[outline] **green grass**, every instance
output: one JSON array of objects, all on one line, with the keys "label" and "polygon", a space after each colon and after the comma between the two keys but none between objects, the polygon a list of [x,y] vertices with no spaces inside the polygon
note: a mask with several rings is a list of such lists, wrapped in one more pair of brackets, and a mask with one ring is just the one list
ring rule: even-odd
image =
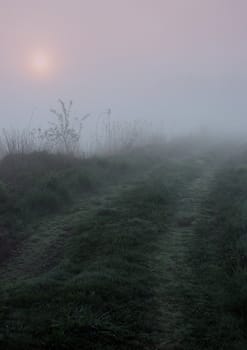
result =
[{"label": "green grass", "polygon": [[219,171],[215,178],[213,187],[204,204],[204,217],[200,219],[196,227],[194,244],[190,259],[190,263],[192,267],[196,289],[192,302],[186,311],[187,315],[193,322],[193,330],[187,340],[186,349],[232,349],[241,350],[247,348],[247,338],[246,334],[247,324],[247,239],[246,231],[247,221],[246,205],[247,201],[247,174],[245,160],[240,158]]},{"label": "green grass", "polygon": [[[149,148],[100,159],[96,158],[84,160],[45,153],[6,157],[0,164],[0,349],[50,349],[167,350],[247,349],[247,342],[245,332],[247,324],[246,274],[247,270],[247,169],[245,157],[240,156],[226,166],[222,165],[217,152],[178,151],[172,148],[162,151]],[[220,168],[214,176],[215,167]]]},{"label": "green grass", "polygon": [[[85,217],[79,210],[65,218],[63,224],[68,232],[68,236],[62,254],[54,266],[36,277],[24,279],[1,286],[0,310],[2,321],[0,331],[0,343],[3,348],[14,349],[74,349],[82,346],[86,349],[153,349],[162,331],[159,322],[160,305],[157,293],[160,283],[161,268],[156,262],[155,258],[160,252],[160,240],[166,233],[168,222],[176,195],[175,190],[177,186],[176,177],[173,179],[168,177],[169,187],[164,179],[158,178],[145,180],[115,194],[116,198],[106,200],[100,205],[91,208]],[[31,264],[35,265],[35,256]]]},{"label": "green grass", "polygon": [[139,174],[144,169],[148,168],[147,161],[141,164],[137,162],[135,166],[126,162],[124,159],[115,157],[107,158],[78,159],[64,155],[55,155],[44,152],[36,152],[29,154],[7,155],[0,163],[0,228],[17,242],[21,240],[23,236],[22,232],[27,232],[27,226],[47,216],[55,215],[60,212],[65,211],[79,200],[86,198],[98,192],[103,188],[110,186],[116,185],[124,180],[134,177],[138,169]]}]

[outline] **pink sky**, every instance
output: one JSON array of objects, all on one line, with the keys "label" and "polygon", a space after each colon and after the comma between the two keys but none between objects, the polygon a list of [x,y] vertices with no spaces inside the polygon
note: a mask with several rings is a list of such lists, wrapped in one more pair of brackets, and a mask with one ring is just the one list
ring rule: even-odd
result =
[{"label": "pink sky", "polygon": [[[37,109],[37,118],[42,118],[51,105],[56,103],[57,98],[74,99],[79,110],[97,112],[111,105],[116,114],[122,117],[126,115],[131,118],[138,117],[142,115],[168,119],[171,115],[184,120],[190,115],[194,115],[193,119],[210,118],[217,112],[221,121],[225,112],[239,106],[241,115],[245,113],[245,100],[244,91],[246,86],[247,36],[247,0],[35,0],[0,0],[0,34],[1,50],[0,73],[0,94],[2,102],[0,106],[0,121],[4,124],[12,120],[26,121],[33,109]],[[46,81],[33,80],[26,68],[27,58],[30,52],[37,48],[47,50],[54,56],[56,67],[56,74]],[[208,106],[207,117],[204,107]],[[193,106],[194,95],[197,100]]]}]

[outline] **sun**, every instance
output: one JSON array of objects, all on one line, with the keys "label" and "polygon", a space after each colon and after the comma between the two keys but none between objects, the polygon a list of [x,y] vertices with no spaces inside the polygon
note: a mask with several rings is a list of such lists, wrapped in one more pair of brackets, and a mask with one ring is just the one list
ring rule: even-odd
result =
[{"label": "sun", "polygon": [[29,63],[29,68],[31,72],[34,77],[43,78],[47,78],[51,77],[54,71],[54,61],[52,55],[48,51],[42,50],[37,50],[33,52],[32,52],[30,56]]}]

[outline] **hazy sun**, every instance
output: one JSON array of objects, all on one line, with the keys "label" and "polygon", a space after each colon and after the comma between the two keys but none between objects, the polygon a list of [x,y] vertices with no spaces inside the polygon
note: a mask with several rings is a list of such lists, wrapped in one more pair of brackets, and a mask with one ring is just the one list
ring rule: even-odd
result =
[{"label": "hazy sun", "polygon": [[47,78],[51,77],[52,74],[54,69],[54,64],[52,56],[49,52],[47,52],[39,50],[34,52],[30,55],[29,66],[30,69],[32,74],[37,77],[43,78]]}]

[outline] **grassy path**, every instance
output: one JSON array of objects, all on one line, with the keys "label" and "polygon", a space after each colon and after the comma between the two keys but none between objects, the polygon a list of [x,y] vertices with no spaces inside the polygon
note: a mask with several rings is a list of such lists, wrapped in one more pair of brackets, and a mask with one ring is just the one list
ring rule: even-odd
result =
[{"label": "grassy path", "polygon": [[196,287],[190,265],[188,261],[195,237],[194,232],[195,225],[201,217],[207,215],[201,204],[208,194],[213,177],[213,170],[207,170],[204,174],[185,187],[181,194],[176,206],[176,210],[168,231],[162,244],[162,249],[163,253],[158,258],[161,264],[164,268],[163,284],[164,288],[161,297],[163,301],[161,322],[163,322],[164,336],[163,342],[156,349],[184,349],[182,342],[190,336],[191,328],[190,320],[185,318],[183,311],[185,307],[190,307],[192,294],[196,293]]},{"label": "grassy path", "polygon": [[0,264],[0,278],[4,281],[8,282],[36,277],[49,271],[63,260],[66,246],[70,237],[70,232],[78,223],[103,207],[107,207],[111,201],[125,191],[131,189],[131,184],[123,184],[116,186],[112,186],[101,192],[78,201],[69,208],[63,213],[58,214],[55,216],[47,217],[39,222],[29,227],[29,232],[26,239],[12,252],[11,258],[4,264]]},{"label": "grassy path", "polygon": [[82,201],[63,215],[58,215],[33,227],[32,232],[10,262],[0,269],[2,284],[0,303],[0,316],[3,322],[0,326],[0,344],[7,349],[79,349],[82,345],[85,349],[132,350],[166,350],[185,349],[182,344],[191,334],[191,322],[185,319],[184,308],[189,307],[192,295],[197,290],[188,261],[194,240],[194,227],[204,213],[201,204],[210,189],[210,185],[213,178],[213,169],[203,172],[204,166],[195,168],[195,163],[183,162],[158,167],[139,181],[113,187],[107,191]]}]

